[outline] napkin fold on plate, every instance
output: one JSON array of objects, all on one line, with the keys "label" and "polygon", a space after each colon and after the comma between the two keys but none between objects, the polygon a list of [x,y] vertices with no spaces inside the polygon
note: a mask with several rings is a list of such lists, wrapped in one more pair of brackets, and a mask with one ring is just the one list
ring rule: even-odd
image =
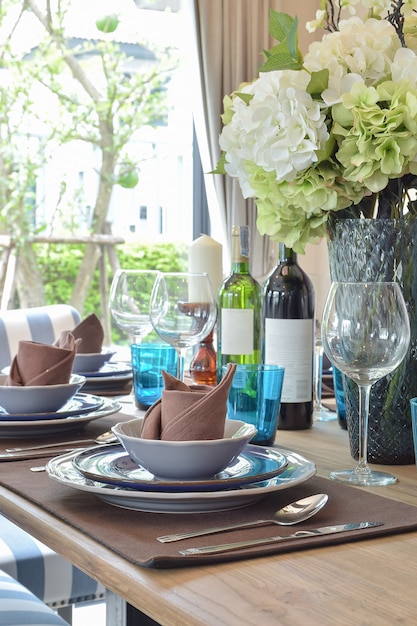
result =
[{"label": "napkin fold on plate", "polygon": [[75,339],[71,332],[63,331],[53,345],[30,341],[19,341],[18,351],[12,362],[9,373],[5,382],[5,386],[38,386],[62,384],[69,383],[79,340]]},{"label": "napkin fold on plate", "polygon": [[195,385],[188,385],[163,370],[162,374],[164,379],[164,387],[161,398],[150,407],[145,414],[141,434],[141,438],[174,441],[187,441],[219,439],[223,437],[227,410],[227,398],[236,368],[236,364],[229,364],[226,374],[217,386]]},{"label": "napkin fold on plate", "polygon": [[81,341],[78,346],[77,351],[80,354],[96,354],[101,353],[104,339],[104,331],[101,323],[98,317],[93,312],[83,320],[71,331],[75,339],[80,339]]}]

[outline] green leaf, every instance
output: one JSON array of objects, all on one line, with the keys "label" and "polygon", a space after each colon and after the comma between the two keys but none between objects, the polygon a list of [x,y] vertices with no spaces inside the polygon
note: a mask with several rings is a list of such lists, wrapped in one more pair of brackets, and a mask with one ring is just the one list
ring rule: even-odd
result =
[{"label": "green leaf", "polygon": [[286,54],[283,53],[270,56],[267,60],[259,69],[260,72],[264,72],[280,70],[287,69],[297,70],[302,69],[302,65],[298,60],[293,58],[290,54],[286,53]]},{"label": "green leaf", "polygon": [[217,164],[215,169],[208,173],[215,174],[226,174],[225,168],[224,168],[226,161],[226,153],[222,152],[221,156]]},{"label": "green leaf", "polygon": [[285,41],[290,30],[296,20],[287,14],[278,12],[272,9],[271,9],[270,13],[269,22],[269,31],[272,37],[278,41],[281,42]]},{"label": "green leaf", "polygon": [[247,106],[253,97],[253,94],[250,94],[241,92],[237,92],[235,95],[244,101],[244,102]]},{"label": "green leaf", "polygon": [[298,18],[293,18],[285,13],[281,13],[271,10],[270,17],[269,28],[271,36],[279,42],[279,43],[271,48],[267,51],[264,50],[265,62],[260,68],[260,72],[288,69],[297,70],[302,69],[303,58],[298,45]]},{"label": "green leaf", "polygon": [[281,54],[289,54],[292,56],[290,51],[287,45],[288,44],[284,42],[278,44],[274,46],[268,50],[264,50],[264,54],[266,58],[267,58]]},{"label": "green leaf", "polygon": [[286,38],[288,49],[290,53],[293,58],[298,58],[299,54],[298,41],[298,18],[295,18],[289,30]]},{"label": "green leaf", "polygon": [[326,68],[323,69],[316,72],[312,72],[310,81],[307,87],[307,92],[311,95],[320,94],[328,87],[329,75],[329,70]]}]

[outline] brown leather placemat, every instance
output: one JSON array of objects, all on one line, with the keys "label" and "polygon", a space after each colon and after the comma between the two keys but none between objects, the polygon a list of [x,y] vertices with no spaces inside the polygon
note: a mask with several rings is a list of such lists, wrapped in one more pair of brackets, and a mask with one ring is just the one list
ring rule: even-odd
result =
[{"label": "brown leather placemat", "polygon": [[[30,472],[29,468],[42,462],[26,460],[0,463],[0,484],[25,497],[74,527],[79,529],[131,562],[141,566],[163,568],[222,562],[275,554],[316,547],[338,544],[408,531],[417,530],[417,507],[406,504],[317,476],[294,488],[282,490],[251,506],[223,512],[192,514],[151,513],[122,509],[103,502],[92,494],[76,490],[53,481],[45,472],[37,473]],[[170,533],[271,517],[275,510],[291,501],[318,492],[325,492],[330,496],[327,506],[313,518],[295,527],[279,527],[275,525],[208,536],[163,545],[155,540],[157,536]],[[381,521],[385,525],[375,528],[262,546],[223,554],[202,556],[198,555],[180,556],[178,549],[247,539],[289,534],[295,530],[307,529],[330,525],[361,521]],[[80,438],[108,427],[111,420],[106,418],[80,434]],[[117,421],[121,417],[115,416],[112,421]]]}]

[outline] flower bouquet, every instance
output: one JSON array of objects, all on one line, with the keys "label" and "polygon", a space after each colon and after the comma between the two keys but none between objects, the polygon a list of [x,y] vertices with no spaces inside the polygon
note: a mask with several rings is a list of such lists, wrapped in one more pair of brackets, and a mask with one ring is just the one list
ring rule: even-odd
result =
[{"label": "flower bouquet", "polygon": [[[369,424],[369,461],[386,463],[413,463],[414,459],[409,400],[417,394],[417,245],[413,245],[417,237],[417,0],[322,0],[320,9],[307,27],[310,32],[322,27],[324,34],[320,41],[312,42],[303,58],[298,45],[298,19],[271,10],[269,28],[277,44],[264,53],[265,60],[256,79],[242,85],[224,100],[223,129],[220,136],[221,158],[215,171],[238,179],[244,198],[254,197],[257,208],[257,227],[260,232],[300,253],[304,253],[306,244],[329,237],[329,255],[333,279],[358,281],[393,280],[400,282],[408,308],[411,330],[410,349],[402,364],[392,373],[372,386]],[[358,407],[357,386],[346,381],[346,405],[352,457],[358,453]]]},{"label": "flower bouquet", "polygon": [[[415,215],[417,210],[411,190],[417,188],[417,14],[417,0],[327,0],[307,27],[311,31],[322,26],[325,32],[322,40],[312,43],[303,59],[298,44],[298,19],[271,10],[269,26],[271,35],[279,42],[265,54],[265,63],[261,66],[259,77],[249,83],[243,84],[231,95],[224,98],[223,129],[220,138],[222,156],[215,171],[237,178],[245,198],[254,197],[257,207],[257,225],[259,231],[303,254],[307,242],[316,242],[326,236],[328,219],[332,217],[402,217],[405,213]],[[365,20],[356,15],[356,7],[369,10]]]}]

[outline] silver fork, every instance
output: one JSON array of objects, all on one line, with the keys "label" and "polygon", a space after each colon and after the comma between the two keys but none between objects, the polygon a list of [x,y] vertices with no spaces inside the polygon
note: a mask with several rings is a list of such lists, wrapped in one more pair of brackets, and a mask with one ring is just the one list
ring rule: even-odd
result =
[{"label": "silver fork", "polygon": [[58,442],[47,444],[42,444],[33,446],[10,448],[6,448],[4,452],[19,452],[40,450],[58,447],[63,447],[69,445],[73,445],[89,443],[95,443],[99,444],[110,443],[114,443],[118,441],[117,437],[111,431],[107,431],[100,435],[95,439],[76,440],[72,441]]},{"label": "silver fork", "polygon": [[76,444],[95,443],[95,440],[91,439],[87,439],[83,440],[76,440],[72,441],[58,442],[47,444],[43,444],[39,445],[22,447],[8,448],[5,449],[5,452],[11,453],[14,452],[18,452],[33,451],[47,449],[56,447],[61,448],[65,446],[70,446]]}]

